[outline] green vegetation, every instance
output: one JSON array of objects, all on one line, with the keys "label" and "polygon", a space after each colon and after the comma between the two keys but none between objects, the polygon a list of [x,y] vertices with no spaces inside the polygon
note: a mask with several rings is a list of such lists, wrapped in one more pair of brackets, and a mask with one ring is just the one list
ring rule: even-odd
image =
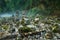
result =
[{"label": "green vegetation", "polygon": [[9,26],[7,25],[3,25],[2,27],[6,32],[9,28]]},{"label": "green vegetation", "polygon": [[19,27],[19,32],[23,33],[32,32],[32,29],[28,27],[21,27],[20,29]]},{"label": "green vegetation", "polygon": [[57,24],[52,26],[49,28],[53,31],[52,32],[56,33],[60,33],[60,28]]},{"label": "green vegetation", "polygon": [[[51,15],[55,14],[59,15],[60,11],[60,0],[0,0],[0,12],[6,12],[10,11],[23,10],[29,10],[30,11],[29,14],[31,12],[35,14],[37,13],[41,14],[40,13],[45,15],[49,15],[53,14]],[[35,9],[36,8],[38,9]]]}]

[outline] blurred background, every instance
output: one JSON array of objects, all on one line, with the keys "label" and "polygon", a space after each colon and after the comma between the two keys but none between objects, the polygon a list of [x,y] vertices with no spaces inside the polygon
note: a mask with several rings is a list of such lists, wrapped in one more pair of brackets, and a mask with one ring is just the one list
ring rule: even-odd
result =
[{"label": "blurred background", "polygon": [[[60,13],[60,0],[0,0],[0,15],[8,13],[7,14],[7,15],[10,14],[8,15],[12,14],[16,12],[16,10],[19,10],[21,15],[22,11],[27,11],[25,13],[29,15],[37,15],[35,14],[46,15],[44,16],[48,15],[47,16],[51,15],[54,16],[52,15],[57,16],[59,17]],[[6,15],[5,14],[5,16],[6,16]]]}]

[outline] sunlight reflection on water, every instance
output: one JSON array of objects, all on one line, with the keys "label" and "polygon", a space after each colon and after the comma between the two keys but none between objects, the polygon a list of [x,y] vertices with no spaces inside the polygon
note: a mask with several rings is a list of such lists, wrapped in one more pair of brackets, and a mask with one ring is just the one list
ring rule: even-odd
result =
[{"label": "sunlight reflection on water", "polygon": [[11,13],[4,13],[0,14],[1,17],[10,17],[15,13],[9,12]]},{"label": "sunlight reflection on water", "polygon": [[13,15],[9,14],[2,14],[1,17],[11,17]]}]

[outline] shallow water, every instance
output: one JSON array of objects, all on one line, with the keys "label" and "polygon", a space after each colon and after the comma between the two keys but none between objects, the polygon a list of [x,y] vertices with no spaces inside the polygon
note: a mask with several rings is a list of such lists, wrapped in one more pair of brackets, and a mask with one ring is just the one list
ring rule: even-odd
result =
[{"label": "shallow water", "polygon": [[[5,13],[0,13],[0,17],[11,17],[12,15],[16,15],[16,12],[7,12]],[[19,11],[19,16],[22,16],[22,13],[24,13],[26,14],[27,17],[28,13],[25,13],[26,12],[24,11]]]},{"label": "shallow water", "polygon": [[1,17],[11,17],[13,15],[9,14],[2,14]]},{"label": "shallow water", "polygon": [[15,12],[9,12],[5,13],[1,13],[0,16],[1,17],[12,17],[10,16],[15,15]]},{"label": "shallow water", "polygon": [[10,13],[2,13],[1,12],[0,17],[11,17],[12,15],[11,11]]}]

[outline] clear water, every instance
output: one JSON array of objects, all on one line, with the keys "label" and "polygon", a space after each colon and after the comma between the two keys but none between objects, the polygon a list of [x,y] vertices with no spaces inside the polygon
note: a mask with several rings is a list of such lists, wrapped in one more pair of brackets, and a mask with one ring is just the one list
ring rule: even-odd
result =
[{"label": "clear water", "polygon": [[11,17],[12,15],[12,13],[2,13],[1,12],[0,17]]},{"label": "clear water", "polygon": [[13,15],[9,14],[2,14],[1,17],[11,17]]},{"label": "clear water", "polygon": [[[9,12],[5,13],[1,13],[0,16],[1,17],[11,17],[12,15],[16,15],[16,12]],[[23,15],[22,14],[22,11],[19,11],[19,16]]]}]

